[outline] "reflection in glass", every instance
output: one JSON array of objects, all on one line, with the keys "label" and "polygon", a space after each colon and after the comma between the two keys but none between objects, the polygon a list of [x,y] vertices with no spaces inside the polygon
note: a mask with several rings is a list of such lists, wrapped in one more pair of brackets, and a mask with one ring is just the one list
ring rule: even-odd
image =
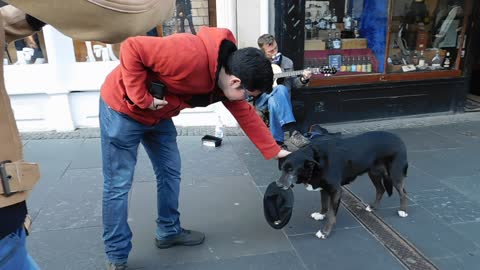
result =
[{"label": "reflection in glass", "polygon": [[392,23],[390,35],[391,38],[388,59],[388,72],[408,72],[423,71],[446,70],[454,68],[453,62],[457,57],[458,49],[464,44],[460,44],[463,18],[463,11],[464,1],[460,0],[438,0],[434,1],[422,0],[393,0],[393,6]]},{"label": "reflection in glass", "polygon": [[43,44],[43,36],[40,32],[24,38],[15,41],[10,44],[6,47],[6,52],[4,55],[4,65],[14,64],[16,65],[39,64],[43,64],[47,62]]},{"label": "reflection in glass", "polygon": [[[337,0],[335,1],[306,1],[305,12],[305,62],[311,64],[334,66],[339,70],[337,75],[355,75],[369,73],[383,72],[385,55],[388,11],[388,1],[382,0]],[[314,59],[323,59],[318,61]]]}]

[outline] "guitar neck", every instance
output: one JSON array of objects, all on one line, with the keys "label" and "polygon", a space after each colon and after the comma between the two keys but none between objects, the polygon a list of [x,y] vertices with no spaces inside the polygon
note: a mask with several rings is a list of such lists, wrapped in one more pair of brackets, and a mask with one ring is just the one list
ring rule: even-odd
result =
[{"label": "guitar neck", "polygon": [[274,74],[274,78],[276,79],[280,78],[291,77],[295,76],[302,75],[304,71],[303,70],[300,70],[296,71],[291,71],[278,73]]}]

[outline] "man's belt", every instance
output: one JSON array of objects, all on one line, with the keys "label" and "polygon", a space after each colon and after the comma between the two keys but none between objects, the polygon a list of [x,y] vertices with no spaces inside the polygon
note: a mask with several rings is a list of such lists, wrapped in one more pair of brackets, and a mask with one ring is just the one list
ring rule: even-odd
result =
[{"label": "man's belt", "polygon": [[28,191],[32,190],[34,186],[38,181],[40,176],[38,164],[19,161],[12,162],[7,160],[0,162],[0,208],[20,202],[26,199],[28,195]]}]

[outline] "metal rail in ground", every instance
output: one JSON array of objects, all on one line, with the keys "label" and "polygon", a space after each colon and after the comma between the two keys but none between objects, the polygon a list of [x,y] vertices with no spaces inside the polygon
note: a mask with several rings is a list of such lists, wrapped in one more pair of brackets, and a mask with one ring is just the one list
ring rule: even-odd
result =
[{"label": "metal rail in ground", "polygon": [[409,269],[416,270],[438,270],[438,268],[410,242],[403,238],[400,234],[374,213],[365,210],[365,204],[351,191],[348,188],[344,187],[342,197],[342,203],[347,210],[369,231],[405,266]]}]

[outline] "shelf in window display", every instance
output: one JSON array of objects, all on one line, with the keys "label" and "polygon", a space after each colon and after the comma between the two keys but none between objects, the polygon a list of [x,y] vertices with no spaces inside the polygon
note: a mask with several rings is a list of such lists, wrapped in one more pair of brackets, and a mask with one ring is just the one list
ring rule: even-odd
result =
[{"label": "shelf in window display", "polygon": [[363,72],[363,64],[362,67],[362,72],[356,71],[358,67],[355,67],[354,71],[343,71],[342,72],[340,68],[335,76],[346,75],[355,75],[376,73],[378,69],[378,62],[373,53],[370,49],[366,48],[362,49],[352,49],[330,50],[311,50],[309,51],[305,50],[304,55],[304,64],[307,66],[317,67],[316,66],[328,65],[328,59],[330,55],[342,55],[342,62],[344,57],[349,58],[355,58],[355,64],[358,64],[358,59],[360,56],[362,62],[364,57],[366,62],[369,58],[371,65],[371,72]]}]

